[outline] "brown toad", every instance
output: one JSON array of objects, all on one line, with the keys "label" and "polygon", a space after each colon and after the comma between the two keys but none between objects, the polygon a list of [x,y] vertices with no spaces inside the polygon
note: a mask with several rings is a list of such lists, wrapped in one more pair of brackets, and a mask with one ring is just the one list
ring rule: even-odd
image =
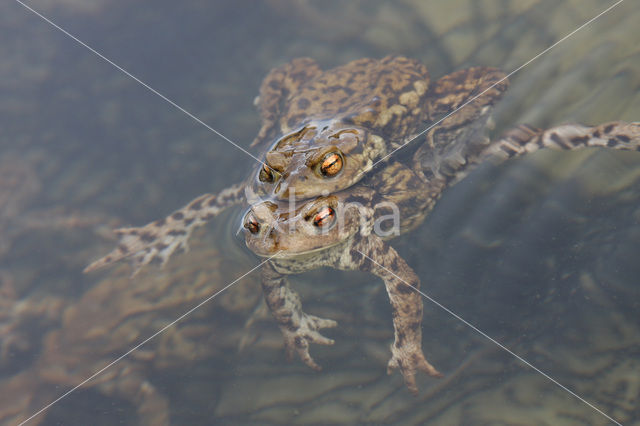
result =
[{"label": "brown toad", "polygon": [[[382,59],[360,59],[323,72],[314,61],[308,58],[297,59],[274,70],[263,81],[257,103],[264,123],[252,145],[271,144],[254,185],[259,194],[267,194],[279,199],[312,197],[347,188],[357,182],[380,161],[393,151],[419,136],[439,156],[444,156],[451,145],[461,146],[484,141],[480,131],[485,127],[491,108],[502,96],[508,86],[505,75],[496,69],[477,67],[461,70],[443,77],[430,86],[427,68],[415,60],[397,56],[389,56]],[[463,105],[467,108],[449,117],[445,116]],[[420,133],[429,128],[425,136]]]},{"label": "brown toad", "polygon": [[[410,267],[385,240],[419,225],[436,203],[445,188],[459,181],[479,162],[490,159],[505,159],[533,152],[541,148],[568,149],[597,146],[640,151],[640,123],[614,122],[595,127],[563,125],[542,132],[525,125],[514,129],[481,151],[466,158],[465,162],[448,164],[447,173],[438,175],[423,172],[422,157],[417,153],[407,166],[395,161],[379,172],[368,175],[362,182],[345,190],[308,201],[294,209],[284,202],[276,203],[269,201],[252,206],[244,220],[247,247],[259,255],[270,259],[263,267],[262,285],[266,301],[284,336],[288,356],[296,352],[309,368],[320,369],[309,353],[309,343],[329,345],[334,342],[319,333],[319,329],[336,326],[336,322],[303,313],[299,296],[289,288],[286,276],[325,266],[346,270],[358,270],[370,272],[383,279],[392,306],[394,330],[394,342],[391,346],[392,357],[388,364],[388,372],[399,368],[410,391],[417,392],[415,375],[418,370],[433,376],[441,375],[423,356],[421,337],[422,305],[419,279]],[[382,223],[390,220],[392,224],[382,227]]]},{"label": "brown toad", "polygon": [[[416,391],[414,376],[417,369],[437,376],[437,371],[428,364],[421,351],[421,331],[416,325],[421,317],[422,301],[403,282],[416,286],[420,283],[411,269],[380,236],[373,231],[376,221],[390,212],[381,209],[383,201],[394,202],[401,214],[400,230],[404,232],[422,221],[445,188],[459,181],[478,163],[494,159],[503,160],[533,152],[541,148],[572,149],[587,147],[608,147],[616,149],[638,150],[640,145],[640,123],[613,122],[594,127],[569,124],[541,131],[524,126],[513,129],[502,138],[477,151],[470,151],[464,160],[425,164],[425,153],[417,150],[409,163],[394,162],[376,173],[369,173],[362,182],[343,191],[309,201],[297,211],[305,213],[289,217],[273,202],[256,204],[245,222],[248,246],[263,256],[279,252],[273,263],[266,265],[263,280],[265,296],[283,332],[288,352],[296,351],[308,366],[318,368],[307,350],[310,343],[330,344],[334,342],[318,334],[318,329],[336,325],[333,321],[303,314],[298,296],[288,288],[284,273],[297,273],[328,264],[341,269],[365,269],[383,278],[397,313],[394,319],[396,336],[389,368],[400,368],[409,389]],[[153,259],[167,244],[185,244],[192,230],[212,219],[222,209],[217,202],[232,197],[234,193],[224,192],[219,198],[203,195],[168,217],[141,228],[123,233],[120,247],[88,267],[87,271],[132,255],[137,267]],[[336,208],[340,200],[358,201],[363,208],[341,213]],[[315,228],[329,226],[329,233],[316,235]],[[331,225],[342,220],[346,225],[334,231]],[[297,227],[291,235],[290,219],[295,221]],[[367,258],[350,249],[360,250]],[[435,165],[441,173],[433,173]]]},{"label": "brown toad", "polygon": [[[362,59],[322,72],[312,59],[301,58],[273,70],[262,83],[258,105],[262,119],[262,127],[254,143],[266,150],[266,164],[250,174],[246,182],[234,185],[217,194],[204,194],[166,218],[140,227],[118,229],[122,243],[109,254],[88,266],[87,272],[124,258],[131,258],[136,272],[142,266],[154,260],[164,263],[176,249],[187,249],[187,241],[193,229],[205,223],[224,209],[243,202],[246,197],[251,204],[259,198],[307,198],[347,188],[365,176],[378,161],[384,160],[388,153],[420,135],[414,147],[425,146],[433,159],[431,167],[437,175],[440,164],[449,156],[457,158],[485,145],[484,129],[493,105],[502,95],[508,86],[503,73],[491,68],[476,67],[455,72],[440,79],[430,87],[427,69],[415,60],[390,56],[379,60]],[[451,112],[464,105],[463,109],[434,124],[434,118]],[[429,127],[425,135],[417,132]]]},{"label": "brown toad", "polygon": [[[319,329],[336,326],[336,322],[303,313],[299,296],[290,289],[285,275],[302,272],[324,266],[347,270],[361,270],[370,272],[383,279],[392,305],[395,334],[395,343],[391,346],[392,356],[387,370],[400,369],[410,390],[416,393],[415,374],[419,369],[433,376],[440,376],[439,372],[427,362],[422,352],[421,337],[422,297],[410,287],[419,288],[420,280],[402,258],[374,230],[379,231],[386,219],[392,219],[394,206],[399,209],[398,230],[406,231],[418,225],[432,207],[446,183],[445,179],[434,179],[429,182],[420,171],[415,172],[401,163],[394,162],[380,172],[369,176],[359,184],[341,192],[307,201],[292,212],[286,203],[277,204],[266,202],[253,206],[244,219],[247,246],[258,255],[271,258],[262,268],[262,286],[266,301],[284,336],[286,352],[290,359],[295,351],[307,365],[316,370],[320,369],[309,353],[309,343],[330,345],[334,342],[319,333]],[[387,236],[395,235],[392,229],[386,229]]]}]

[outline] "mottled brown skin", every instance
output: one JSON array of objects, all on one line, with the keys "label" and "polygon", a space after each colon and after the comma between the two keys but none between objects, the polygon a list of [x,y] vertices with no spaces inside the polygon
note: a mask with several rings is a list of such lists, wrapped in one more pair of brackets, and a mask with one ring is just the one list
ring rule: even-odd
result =
[{"label": "mottled brown skin", "polygon": [[[246,245],[257,254],[271,259],[263,268],[262,285],[266,301],[282,331],[288,357],[296,352],[309,368],[320,369],[309,353],[309,343],[329,345],[335,343],[318,333],[320,329],[338,325],[334,321],[304,314],[298,295],[289,287],[286,276],[326,266],[344,270],[360,270],[370,272],[384,280],[393,311],[394,337],[388,371],[399,368],[410,391],[416,393],[415,375],[419,370],[436,377],[441,374],[423,357],[421,340],[422,299],[419,293],[420,281],[413,271],[384,240],[373,232],[375,220],[382,214],[388,214],[383,204],[390,201],[398,206],[401,221],[400,231],[405,232],[421,223],[436,203],[443,190],[461,180],[479,162],[490,159],[501,160],[533,152],[541,148],[568,149],[596,146],[627,150],[640,150],[640,124],[615,122],[593,127],[577,125],[565,125],[542,131],[522,125],[506,133],[503,138],[470,155],[454,169],[451,163],[446,175],[423,174],[422,158],[416,155],[410,167],[394,162],[378,173],[370,175],[359,184],[340,192],[308,201],[289,212],[289,204],[268,202],[254,205],[245,216]],[[330,224],[318,226],[315,220],[328,208],[334,209],[335,215]],[[359,208],[348,208],[354,202]]]},{"label": "mottled brown skin", "polygon": [[[253,145],[272,144],[265,157],[264,170],[258,170],[253,189],[256,193],[279,199],[304,199],[345,189],[362,179],[373,166],[393,151],[410,141],[431,124],[435,124],[425,135],[419,135],[415,146],[427,140],[431,151],[438,157],[448,156],[442,141],[459,141],[459,145],[474,143],[473,138],[483,141],[480,130],[484,128],[492,107],[502,96],[508,86],[505,75],[496,69],[480,67],[465,69],[443,77],[430,87],[427,69],[417,61],[398,56],[389,56],[382,59],[360,59],[327,71],[321,71],[312,59],[297,59],[274,70],[264,79],[258,103],[264,123]],[[336,152],[344,159],[342,168],[336,176],[322,174],[320,167],[325,156]],[[464,111],[436,124],[436,120],[466,104]]]},{"label": "mottled brown skin", "polygon": [[[274,139],[291,132],[314,120],[341,120],[355,125],[377,129],[387,127],[391,134],[398,133],[402,127],[413,126],[402,114],[392,113],[403,104],[408,108],[425,108],[425,104],[420,102],[426,93],[429,83],[429,76],[425,66],[414,60],[397,56],[389,56],[379,60],[367,58],[359,59],[323,72],[311,58],[300,58],[271,71],[263,81],[257,103],[264,123],[252,145],[271,143]],[[421,110],[414,113],[424,119],[426,110]]]},{"label": "mottled brown skin", "polygon": [[[165,263],[176,250],[188,250],[187,241],[193,228],[204,224],[225,209],[246,202],[253,205],[258,199],[285,198],[304,199],[345,189],[366,176],[375,162],[411,139],[415,133],[427,127],[433,117],[440,117],[467,103],[465,107],[436,125],[414,142],[416,146],[428,141],[429,161],[441,163],[453,151],[457,154],[471,146],[483,146],[486,140],[482,133],[493,104],[500,99],[507,87],[504,74],[494,69],[478,67],[455,72],[442,78],[429,88],[429,77],[425,66],[412,59],[391,56],[381,59],[360,59],[327,71],[321,71],[313,59],[299,58],[273,70],[264,79],[257,104],[263,124],[253,144],[266,150],[267,170],[275,175],[273,183],[259,181],[263,166],[253,171],[245,182],[231,186],[218,194],[204,194],[164,219],[139,227],[129,227],[116,230],[121,242],[115,250],[87,267],[85,273],[128,257],[134,265],[134,275],[143,265],[153,262]],[[326,177],[320,171],[325,155],[340,151],[341,166],[336,175]],[[487,89],[486,94],[473,99]]]},{"label": "mottled brown skin", "polygon": [[137,273],[141,267],[152,262],[157,262],[164,265],[176,250],[188,251],[188,239],[195,228],[204,225],[223,210],[244,201],[245,185],[234,185],[222,191],[218,194],[203,194],[193,200],[188,204],[165,218],[157,220],[141,227],[133,227],[116,229],[115,233],[121,238],[118,246],[107,255],[93,262],[84,269],[85,273],[99,269],[122,259],[129,259],[134,268],[133,275]]},{"label": "mottled brown skin", "polygon": [[502,138],[485,150],[479,160],[482,161],[489,158],[499,158],[503,160],[535,152],[540,149],[547,148],[558,150],[572,150],[591,147],[598,147],[640,152],[640,122],[627,123],[623,122],[609,122],[594,127],[576,124],[565,124],[543,131],[526,125],[522,125],[505,132]]},{"label": "mottled brown skin", "polygon": [[[603,147],[620,150],[639,151],[640,127],[639,123],[611,122],[592,127],[576,124],[565,124],[543,131],[524,125],[515,128],[506,133],[504,137],[494,142],[488,142],[472,149],[461,150],[467,154],[461,161],[447,163],[441,159],[439,164],[432,162],[425,165],[422,151],[418,150],[414,156],[414,161],[419,163],[416,168],[421,168],[427,179],[437,179],[444,178],[449,184],[457,182],[465,177],[471,166],[486,161],[504,160],[531,153],[544,148],[559,150],[571,150],[592,147]],[[206,224],[223,210],[231,206],[243,203],[247,198],[253,204],[253,196],[245,197],[246,186],[235,185],[217,194],[203,194],[168,216],[141,227],[122,228],[115,231],[120,237],[120,242],[116,248],[106,255],[87,266],[84,272],[90,272],[124,259],[129,259],[132,263],[135,273],[143,266],[152,262],[166,263],[172,254],[179,249],[188,250],[187,241],[195,228]],[[441,173],[432,173],[437,169]]]},{"label": "mottled brown skin", "polygon": [[[383,279],[392,305],[395,340],[391,347],[392,357],[388,365],[388,371],[399,368],[409,389],[416,393],[415,374],[418,370],[437,377],[441,374],[428,363],[422,352],[421,339],[422,298],[415,290],[420,288],[420,281],[413,271],[381,237],[373,233],[375,220],[388,213],[387,204],[392,201],[400,209],[401,229],[405,232],[421,222],[434,205],[446,182],[442,179],[426,180],[424,176],[399,163],[393,163],[382,171],[347,190],[307,202],[293,212],[289,212],[287,204],[278,205],[268,202],[253,206],[245,218],[246,238],[247,246],[258,255],[272,258],[263,268],[262,285],[266,300],[284,336],[286,351],[289,359],[296,351],[306,365],[316,370],[320,369],[309,353],[309,343],[330,345],[334,342],[320,334],[319,329],[337,326],[334,321],[312,316],[303,312],[298,295],[289,286],[285,274],[299,273],[324,266],[345,270],[360,270],[370,272]],[[332,226],[320,227],[313,222],[327,206],[337,213]],[[259,223],[257,228],[251,227],[255,223]]]},{"label": "mottled brown skin", "polygon": [[427,131],[424,143],[420,143],[414,158],[420,158],[425,175],[447,176],[450,170],[454,172],[464,165],[467,158],[473,158],[491,142],[484,134],[493,107],[501,98],[508,87],[508,82],[502,72],[490,68],[474,67],[449,74],[438,80],[433,86],[430,96],[432,110],[435,117],[444,117]]},{"label": "mottled brown skin", "polygon": [[[282,232],[289,218],[278,210],[278,200],[256,203],[253,196],[265,194],[260,191],[245,193],[248,185],[236,185],[216,195],[204,194],[167,217],[142,227],[119,229],[120,243],[112,252],[88,266],[84,271],[91,271],[125,258],[133,260],[134,271],[153,261],[165,263],[177,248],[186,249],[189,236],[195,227],[204,225],[224,209],[248,199],[261,228],[271,226],[272,232],[246,242],[259,254],[278,253],[265,269],[263,286],[267,301],[283,330],[288,353],[297,352],[309,366],[318,368],[308,352],[309,343],[333,343],[317,333],[318,329],[335,325],[332,321],[306,315],[302,312],[299,299],[287,286],[284,274],[303,272],[325,264],[336,268],[367,270],[382,278],[387,288],[394,311],[394,325],[396,332],[389,369],[400,368],[410,390],[416,391],[414,376],[416,371],[438,374],[425,360],[420,348],[421,336],[416,320],[422,316],[421,298],[410,289],[420,284],[412,271],[383,240],[371,232],[370,225],[380,212],[375,209],[384,200],[394,200],[403,214],[403,231],[420,223],[446,187],[462,179],[474,165],[489,159],[502,160],[529,153],[541,148],[572,149],[594,146],[637,151],[640,144],[640,124],[613,122],[594,127],[568,124],[540,132],[525,126],[517,128],[498,141],[490,142],[481,134],[492,105],[474,97],[486,90],[489,98],[498,99],[506,88],[506,82],[500,82],[501,72],[487,73],[478,68],[455,73],[441,79],[432,91],[438,99],[428,104],[435,116],[464,105],[461,111],[443,119],[439,124],[425,132],[426,141],[416,149],[411,160],[403,165],[392,158],[393,163],[368,174],[366,166],[358,171],[356,180],[364,180],[355,185],[337,185],[343,192],[328,193],[305,203],[302,208],[347,196],[364,206],[355,213],[337,212],[336,219],[352,223],[347,232],[309,239],[315,246],[301,246],[300,227],[293,232]],[[296,134],[284,141],[282,147],[297,146],[302,154],[316,154],[321,144],[315,139],[324,132],[342,132],[341,122],[332,122],[325,126],[326,117],[315,117],[300,128],[282,127]],[[281,100],[272,104],[263,99],[258,104],[274,114],[263,112],[264,126],[258,137],[269,139],[279,132],[281,113],[289,92],[276,84],[269,88],[280,95]],[[305,75],[296,80],[286,69],[279,79],[302,93],[303,80],[320,73],[307,62]],[[361,144],[358,136],[354,139],[349,135],[368,135],[365,141],[384,139],[370,139],[371,129],[349,127],[346,139],[349,146]],[[279,153],[268,152],[267,159],[279,159],[283,171],[288,164]],[[342,157],[347,165],[355,160],[357,149]],[[417,179],[404,179],[409,175],[394,168],[402,166]],[[400,115],[392,114],[386,118],[403,123]],[[361,121],[354,121],[356,126],[366,122],[368,112]],[[349,168],[345,167],[334,179],[340,178]],[[301,172],[302,163],[296,163]]]},{"label": "mottled brown skin", "polygon": [[486,162],[500,162],[532,153],[542,149],[547,149],[569,151],[586,148],[605,148],[626,151],[633,151],[640,152],[640,122],[628,122],[616,121],[593,126],[589,126],[578,124],[565,124],[543,130],[527,125],[520,125],[506,131],[501,138],[493,142],[481,151],[467,157],[464,164],[445,176],[450,185],[459,182],[478,164]]}]

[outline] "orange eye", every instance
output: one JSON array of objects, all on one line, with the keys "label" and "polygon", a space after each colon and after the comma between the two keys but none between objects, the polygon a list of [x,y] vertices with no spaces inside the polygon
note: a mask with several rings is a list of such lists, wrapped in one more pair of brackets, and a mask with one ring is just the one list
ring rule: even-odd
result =
[{"label": "orange eye", "polygon": [[331,177],[335,176],[343,167],[343,158],[339,153],[333,152],[328,154],[324,157],[323,161],[320,167],[320,171],[324,176]]},{"label": "orange eye", "polygon": [[262,167],[259,174],[259,180],[263,182],[273,183],[274,179],[274,174],[271,168],[265,163]]},{"label": "orange eye", "polygon": [[249,232],[253,234],[257,234],[258,233],[260,229],[260,225],[253,214],[249,214],[245,219],[244,228],[248,230]]},{"label": "orange eye", "polygon": [[322,227],[326,227],[332,224],[335,219],[335,210],[327,205],[315,214],[313,221],[314,226],[322,228]]}]

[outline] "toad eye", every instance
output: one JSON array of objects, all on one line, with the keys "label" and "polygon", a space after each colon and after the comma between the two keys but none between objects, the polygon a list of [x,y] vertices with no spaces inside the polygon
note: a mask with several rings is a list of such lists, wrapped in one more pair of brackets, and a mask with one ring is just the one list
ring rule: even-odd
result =
[{"label": "toad eye", "polygon": [[246,216],[243,227],[249,231],[249,232],[253,234],[257,234],[258,233],[260,229],[260,225],[254,215],[250,213]]},{"label": "toad eye", "polygon": [[265,163],[264,163],[260,171],[259,176],[259,180],[262,182],[273,183],[275,179],[275,174],[273,170]]},{"label": "toad eye", "polygon": [[332,177],[338,174],[342,170],[344,162],[343,158],[341,154],[337,152],[333,152],[326,154],[320,166],[320,171],[324,177]]},{"label": "toad eye", "polygon": [[324,207],[315,214],[313,221],[314,226],[321,228],[330,226],[334,222],[335,218],[335,210],[328,206]]}]

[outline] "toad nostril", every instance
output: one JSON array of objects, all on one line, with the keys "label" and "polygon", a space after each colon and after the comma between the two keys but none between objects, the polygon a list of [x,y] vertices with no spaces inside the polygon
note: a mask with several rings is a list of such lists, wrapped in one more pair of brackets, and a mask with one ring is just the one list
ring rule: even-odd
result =
[{"label": "toad nostril", "polygon": [[268,237],[272,244],[273,248],[277,248],[279,244],[279,238],[278,233],[275,228],[271,228],[269,232],[268,233]]}]

